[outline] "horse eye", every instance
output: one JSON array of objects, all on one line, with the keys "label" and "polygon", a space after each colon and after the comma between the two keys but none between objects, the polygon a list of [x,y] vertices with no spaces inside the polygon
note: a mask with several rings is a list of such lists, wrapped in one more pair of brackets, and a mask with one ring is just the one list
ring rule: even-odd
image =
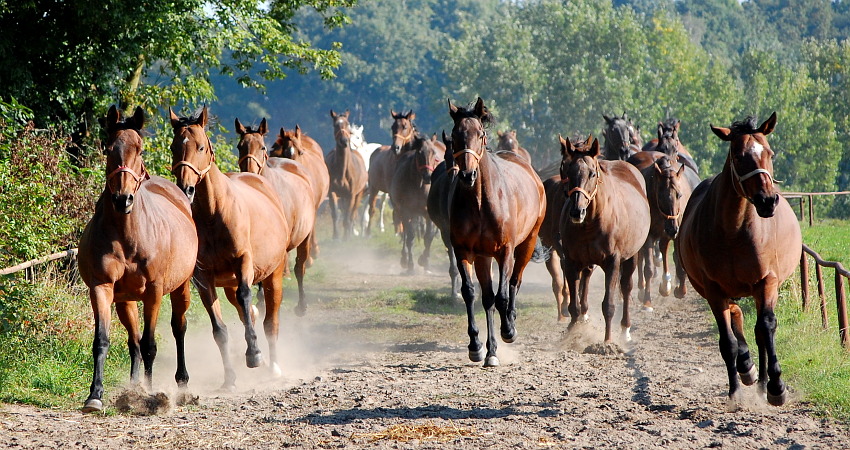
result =
[{"label": "horse eye", "polygon": [[203,152],[204,150],[204,146],[199,146],[198,149],[199,152]]},{"label": "horse eye", "polygon": [[267,147],[266,146],[262,146],[262,150],[265,151],[267,151]]}]

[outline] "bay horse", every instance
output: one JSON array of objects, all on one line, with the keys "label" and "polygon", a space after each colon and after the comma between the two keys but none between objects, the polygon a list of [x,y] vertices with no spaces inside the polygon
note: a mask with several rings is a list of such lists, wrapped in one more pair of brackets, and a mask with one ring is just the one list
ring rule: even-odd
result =
[{"label": "bay horse", "polygon": [[663,153],[670,158],[691,168],[694,173],[697,174],[696,182],[691,186],[694,187],[699,183],[698,173],[699,169],[691,154],[681,142],[679,136],[681,121],[676,118],[669,118],[658,123],[657,130],[657,137],[644,144],[641,150],[645,152],[650,152],[655,151]]},{"label": "bay horse", "polygon": [[645,242],[649,231],[650,215],[644,179],[635,167],[622,160],[599,160],[599,141],[588,136],[584,146],[576,146],[559,136],[562,156],[561,177],[568,201],[565,205],[560,218],[560,229],[562,256],[562,268],[569,290],[570,326],[587,319],[587,285],[594,266],[600,266],[605,273],[605,292],[602,304],[602,310],[606,326],[604,342],[612,342],[611,323],[615,310],[613,299],[618,281],[623,300],[623,312],[621,324],[625,341],[631,341],[629,305],[632,286],[632,276],[636,266],[635,257]]},{"label": "bay horse", "polygon": [[[79,244],[78,264],[81,277],[88,287],[95,322],[93,346],[94,372],[89,396],[81,410],[86,413],[103,410],[103,373],[109,342],[111,306],[114,302],[119,319],[127,331],[131,364],[130,377],[133,383],[139,383],[140,361],[144,364],[146,387],[151,388],[152,368],[157,352],[155,332],[162,295],[170,294],[172,310],[171,326],[177,348],[177,367],[175,379],[181,391],[187,387],[189,377],[185,362],[184,341],[187,323],[185,315],[190,303],[190,285],[198,249],[198,240],[188,200],[173,183],[147,172],[142,157],[143,144],[141,132],[145,119],[143,110],[137,106],[132,117],[123,117],[117,107],[111,106],[107,114],[105,125],[108,135],[104,149],[106,156],[106,185],[97,202],[94,215],[86,226]],[[143,301],[144,329],[140,334],[137,303]]]},{"label": "bay horse", "polygon": [[605,145],[602,152],[605,159],[610,160],[625,160],[638,151],[640,151],[640,147],[636,145],[635,138],[639,139],[639,134],[635,129],[631,121],[624,112],[622,116],[616,116],[610,117],[604,114],[605,125],[603,132],[605,139]]},{"label": "bay horse", "polygon": [[[639,297],[645,310],[652,311],[650,288],[655,272],[655,268],[651,256],[657,242],[662,261],[662,279],[658,292],[663,296],[669,296],[672,290],[672,277],[669,270],[668,259],[668,250],[670,242],[677,236],[683,212],[693,190],[687,178],[686,171],[690,170],[687,166],[678,163],[659,152],[650,152],[658,156],[654,163],[640,170],[644,178],[650,211],[650,227],[646,242],[640,252],[637,260]],[[680,287],[686,280],[682,276],[678,281]]]},{"label": "bay horse", "polygon": [[324,158],[330,177],[330,207],[333,225],[333,238],[338,240],[339,236],[337,221],[340,214],[343,224],[343,236],[348,239],[354,232],[354,225],[357,209],[365,192],[368,176],[363,158],[350,148],[349,111],[338,114],[330,109],[330,115],[332,119],[335,139],[335,148]]},{"label": "bay horse", "polygon": [[[494,121],[480,96],[472,108],[457,107],[449,101],[449,111],[454,123],[452,131],[453,159],[458,168],[457,181],[452,183],[448,199],[450,241],[454,251],[462,283],[461,292],[467,309],[470,360],[477,362],[484,359],[484,367],[498,366],[497,347],[494,331],[493,315],[498,310],[501,321],[501,338],[509,343],[516,339],[516,296],[521,285],[523,272],[535,252],[537,236],[545,214],[546,202],[543,186],[530,163],[511,152],[491,153],[487,148],[485,125]],[[471,277],[473,266],[482,291],[482,302],[487,318],[487,351],[485,359],[474,318],[475,289]],[[491,276],[491,264],[494,258],[498,266],[499,280],[494,294]]]},{"label": "bay horse", "polygon": [[512,151],[532,164],[531,156],[527,149],[520,146],[517,140],[515,130],[509,131],[498,131],[497,134],[498,138],[497,151]]},{"label": "bay horse", "polygon": [[[292,159],[267,156],[267,148],[265,144],[265,136],[269,131],[264,117],[257,128],[245,127],[236,117],[235,122],[235,130],[240,137],[237,146],[239,153],[239,166],[241,171],[259,174],[269,180],[277,193],[286,216],[290,239],[287,251],[297,249],[294,270],[299,292],[299,300],[295,310],[296,315],[303,316],[306,311],[306,304],[303,283],[304,274],[311,261],[310,253],[315,225],[317,208],[314,199],[310,174],[303,165]],[[278,230],[269,230],[273,233]]]},{"label": "bay horse", "polygon": [[[369,171],[372,153],[382,148],[389,148],[389,146],[384,146],[378,143],[368,143],[364,136],[364,125],[357,126],[351,123],[348,128],[351,132],[350,143],[352,150],[358,152],[364,160],[366,170]],[[388,193],[384,192],[380,199],[379,224],[379,229],[382,233],[385,231],[384,214],[388,201]],[[369,208],[364,208],[362,228],[368,231],[370,219]]]},{"label": "bay horse", "polygon": [[400,157],[390,187],[390,195],[394,200],[394,221],[398,221],[401,227],[403,235],[403,242],[401,260],[401,267],[407,269],[407,273],[414,273],[413,256],[413,248],[414,240],[420,225],[424,222],[423,251],[417,262],[428,272],[429,268],[430,247],[437,230],[433,222],[428,218],[427,207],[427,201],[432,182],[432,174],[435,168],[442,158],[440,150],[436,143],[436,135],[429,139],[416,135],[413,140],[412,149]]},{"label": "bay horse", "polygon": [[[774,341],[777,322],[774,310],[778,300],[778,288],[795,270],[800,260],[802,245],[801,234],[796,215],[775,184],[772,161],[774,154],[766,138],[774,130],[777,119],[775,112],[760,125],[752,115],[727,127],[711,127],[712,133],[729,144],[729,152],[722,172],[702,182],[693,193],[686,209],[676,242],[678,262],[696,291],[708,301],[718,327],[720,352],[726,365],[729,384],[729,407],[737,408],[739,400],[739,378],[746,386],[756,382],[754,365],[744,336],[742,311],[736,302],[738,298],[753,296],[757,312],[755,334],[759,352],[758,381],[770,404],[778,406],[786,401],[786,386],[782,379]],[[685,289],[675,289],[676,297],[683,298]]]},{"label": "bay horse", "polygon": [[[393,135],[392,145],[384,146],[373,152],[370,158],[369,175],[368,215],[369,219],[366,230],[366,235],[371,235],[371,221],[375,213],[377,197],[380,192],[389,193],[396,167],[400,156],[410,150],[413,140],[417,133],[416,128],[413,122],[416,116],[412,110],[405,114],[390,110],[393,120],[391,131]],[[383,213],[380,218],[383,220]]]},{"label": "bay horse", "polygon": [[428,193],[427,202],[427,214],[440,231],[441,238],[447,250],[449,263],[449,272],[451,283],[451,294],[453,299],[458,301],[461,297],[460,292],[461,282],[456,260],[450,237],[449,206],[450,193],[457,174],[458,168],[454,161],[452,141],[443,130],[442,139],[445,147],[443,161],[437,164],[431,176],[431,187]]},{"label": "bay horse", "polygon": [[204,306],[211,320],[214,338],[219,348],[225,373],[223,388],[232,390],[235,386],[235,374],[230,361],[227,329],[222,317],[215,287],[223,287],[227,298],[236,308],[243,323],[246,342],[246,365],[251,368],[259,367],[264,361],[254,328],[255,310],[251,303],[250,287],[257,282],[262,282],[265,300],[264,329],[269,348],[269,366],[274,376],[280,376],[280,368],[277,362],[278,313],[282,295],[283,275],[286,269],[287,253],[290,243],[289,225],[278,195],[271,183],[265,177],[252,173],[222,173],[215,162],[215,156],[211,142],[204,131],[208,121],[207,109],[206,105],[188,117],[178,117],[169,107],[169,115],[174,134],[171,146],[173,160],[172,169],[177,185],[187,196],[191,204],[199,241],[199,248],[194,281]]}]

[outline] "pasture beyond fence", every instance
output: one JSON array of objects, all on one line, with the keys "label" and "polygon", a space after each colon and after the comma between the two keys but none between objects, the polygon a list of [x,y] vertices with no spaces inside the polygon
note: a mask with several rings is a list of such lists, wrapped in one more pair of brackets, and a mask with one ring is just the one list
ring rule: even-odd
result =
[{"label": "pasture beyond fence", "polygon": [[850,194],[850,191],[840,191],[836,192],[783,192],[782,194],[787,200],[798,199],[799,203],[799,212],[801,221],[805,221],[806,217],[804,205],[807,199],[808,203],[808,222],[809,226],[813,226],[814,220],[814,198],[820,196],[831,196],[846,195]]}]

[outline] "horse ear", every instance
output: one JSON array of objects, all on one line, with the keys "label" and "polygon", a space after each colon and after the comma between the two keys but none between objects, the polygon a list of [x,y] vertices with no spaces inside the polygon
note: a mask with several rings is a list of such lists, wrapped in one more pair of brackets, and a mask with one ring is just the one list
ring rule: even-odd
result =
[{"label": "horse ear", "polygon": [[768,135],[774,130],[777,118],[775,110],[770,117],[764,122],[760,126],[758,130],[764,135]]},{"label": "horse ear", "polygon": [[350,112],[349,109],[345,109],[347,110],[342,114],[345,118],[348,118],[350,116]]},{"label": "horse ear", "polygon": [[437,142],[437,137],[436,133],[433,133],[431,137],[431,141],[433,142]]},{"label": "horse ear", "polygon": [[447,99],[449,109],[449,113],[453,120],[454,120],[458,111],[458,107],[453,104],[450,99]]},{"label": "horse ear", "polygon": [[497,131],[497,135],[500,139],[504,134],[504,132],[502,131]]},{"label": "horse ear", "polygon": [[245,128],[241,123],[237,117],[235,120],[235,130],[240,136],[245,134],[246,133],[246,129]]},{"label": "horse ear", "polygon": [[415,119],[416,115],[412,110],[408,113],[407,117],[409,121],[413,121]]},{"label": "horse ear", "polygon": [[613,119],[604,114],[602,115],[605,121],[609,124],[613,122]]},{"label": "horse ear", "polygon": [[199,124],[202,128],[206,128],[208,121],[209,116],[208,114],[208,110],[206,105],[204,105],[199,118]]},{"label": "horse ear", "polygon": [[558,137],[561,149],[561,153],[562,159],[566,159],[571,157],[574,151],[571,145],[570,141],[565,139],[559,134]]},{"label": "horse ear", "polygon": [[115,105],[112,105],[108,111],[105,124],[108,132],[111,132],[114,127],[119,121],[121,116],[120,113]]},{"label": "horse ear", "polygon": [[295,131],[295,137],[299,139],[301,138],[302,132],[300,125],[296,124]]},{"label": "horse ear", "polygon": [[282,127],[281,126],[279,133],[279,137],[281,137],[281,138],[285,136],[285,129]]},{"label": "horse ear", "polygon": [[169,116],[172,127],[176,129],[176,128],[180,128],[182,125],[179,118],[173,111],[170,106],[169,108]]},{"label": "horse ear", "polygon": [[622,115],[624,121],[628,121],[628,118],[626,113],[624,110],[623,117]]},{"label": "horse ear", "polygon": [[515,137],[516,133],[516,130],[514,129],[515,130],[511,130],[511,132]]},{"label": "horse ear", "polygon": [[262,135],[264,136],[268,133],[268,129],[267,122],[265,118],[262,118],[261,122],[258,128],[258,132]]},{"label": "horse ear", "polygon": [[330,116],[331,118],[335,118],[336,116],[335,111],[334,113],[333,109],[330,109]]},{"label": "horse ear", "polygon": [[600,153],[600,147],[598,139],[594,138],[593,137],[593,141],[590,147],[589,154],[589,156],[596,158]]},{"label": "horse ear", "polygon": [[394,110],[394,109],[391,108],[390,113],[392,118],[395,119],[398,115]]},{"label": "horse ear", "polygon": [[686,165],[684,164],[680,164],[680,167],[676,173],[676,176],[679,177],[683,175],[685,170]]},{"label": "horse ear", "polygon": [[710,127],[714,134],[724,141],[731,141],[731,131],[729,128],[721,127],[715,127],[710,124]]},{"label": "horse ear", "polygon": [[483,99],[480,97],[478,97],[474,107],[475,114],[480,118],[483,118],[486,114],[487,116],[487,108],[485,107]]},{"label": "horse ear", "polygon": [[144,111],[141,106],[137,106],[135,110],[132,118],[134,130],[140,131],[143,127],[145,122],[145,115]]},{"label": "horse ear", "polygon": [[447,149],[450,149],[452,144],[452,140],[446,135],[445,130],[442,130],[442,140],[444,144],[445,146],[446,144]]}]

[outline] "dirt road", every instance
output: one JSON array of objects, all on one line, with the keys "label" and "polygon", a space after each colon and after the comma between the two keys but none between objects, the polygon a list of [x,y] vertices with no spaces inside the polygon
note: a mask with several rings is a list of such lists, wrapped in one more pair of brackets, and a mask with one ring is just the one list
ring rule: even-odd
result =
[{"label": "dirt road", "polygon": [[[192,327],[188,348],[191,392],[199,396],[198,405],[175,407],[150,417],[127,414],[83,415],[76,411],[48,410],[16,405],[0,405],[0,445],[22,447],[137,448],[337,448],[366,447],[389,448],[605,448],[850,448],[848,427],[815,417],[806,403],[795,397],[784,408],[769,407],[752,386],[745,389],[748,402],[740,412],[726,412],[726,379],[710,317],[702,299],[658,299],[654,313],[643,312],[633,305],[632,343],[620,345],[623,353],[604,354],[584,353],[589,344],[601,342],[601,272],[593,278],[591,322],[567,334],[565,325],[557,323],[548,277],[542,264],[530,266],[519,300],[518,342],[499,346],[500,367],[486,369],[467,360],[465,308],[449,300],[441,247],[434,274],[399,275],[398,249],[377,249],[368,241],[360,239],[348,244],[325,243],[319,264],[309,274],[307,289],[311,304],[306,317],[293,317],[293,289],[287,290],[281,344],[283,378],[273,379],[265,369],[240,369],[237,393],[217,392],[222,379],[220,359],[205,320]],[[154,387],[173,399],[174,347],[166,330],[161,332]],[[241,327],[234,321],[229,329],[235,353],[244,351]],[[106,403],[114,406],[119,389],[108,390]],[[111,351],[127,351],[122,343],[115,343]],[[191,308],[203,319],[199,304]],[[486,326],[480,313],[478,322],[482,330]]]}]

